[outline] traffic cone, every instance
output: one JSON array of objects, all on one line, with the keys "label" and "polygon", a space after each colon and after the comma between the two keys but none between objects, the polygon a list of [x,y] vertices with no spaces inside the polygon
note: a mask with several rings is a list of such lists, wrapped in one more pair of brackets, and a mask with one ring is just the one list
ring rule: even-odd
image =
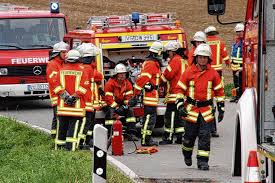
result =
[{"label": "traffic cone", "polygon": [[257,153],[256,151],[250,151],[249,154],[249,156],[247,164],[247,170],[245,183],[260,183],[261,181],[260,182],[259,166],[258,162]]}]

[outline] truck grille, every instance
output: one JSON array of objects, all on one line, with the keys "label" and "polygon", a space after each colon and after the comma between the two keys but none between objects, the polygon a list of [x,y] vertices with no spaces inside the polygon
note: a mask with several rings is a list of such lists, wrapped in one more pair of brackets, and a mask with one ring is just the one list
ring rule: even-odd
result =
[{"label": "truck grille", "polygon": [[46,75],[46,69],[47,65],[35,65],[37,66],[33,65],[35,66],[12,66],[4,67],[8,69],[8,76],[37,76]]}]

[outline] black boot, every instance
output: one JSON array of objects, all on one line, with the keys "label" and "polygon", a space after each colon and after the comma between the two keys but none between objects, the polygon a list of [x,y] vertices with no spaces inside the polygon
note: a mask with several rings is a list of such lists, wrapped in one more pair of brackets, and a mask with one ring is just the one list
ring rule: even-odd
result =
[{"label": "black boot", "polygon": [[219,137],[219,133],[218,135],[217,131],[213,131],[212,133],[211,131],[211,136],[214,137]]},{"label": "black boot", "polygon": [[173,143],[172,140],[164,139],[158,143],[160,144],[158,145],[163,145],[172,144]]},{"label": "black boot", "polygon": [[238,98],[236,96],[234,97],[230,100],[230,102],[234,102],[238,101]]},{"label": "black boot", "polygon": [[198,169],[203,170],[209,170],[209,167],[208,162],[204,161],[202,161],[198,160],[197,167],[198,165]]},{"label": "black boot", "polygon": [[192,159],[190,158],[184,158],[185,164],[188,166],[192,166]]},{"label": "black boot", "polygon": [[151,136],[147,136],[145,139],[145,144],[142,143],[142,140],[141,142],[141,146],[158,146],[159,144],[156,140],[155,142]]}]

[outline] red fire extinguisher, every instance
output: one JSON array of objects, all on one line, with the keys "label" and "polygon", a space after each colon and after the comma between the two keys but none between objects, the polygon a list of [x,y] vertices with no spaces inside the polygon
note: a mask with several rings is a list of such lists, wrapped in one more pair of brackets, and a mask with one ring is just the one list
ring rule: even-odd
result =
[{"label": "red fire extinguisher", "polygon": [[123,141],[122,128],[122,124],[120,120],[116,120],[113,125],[113,129],[112,144],[112,154],[115,155],[119,156],[123,155]]}]

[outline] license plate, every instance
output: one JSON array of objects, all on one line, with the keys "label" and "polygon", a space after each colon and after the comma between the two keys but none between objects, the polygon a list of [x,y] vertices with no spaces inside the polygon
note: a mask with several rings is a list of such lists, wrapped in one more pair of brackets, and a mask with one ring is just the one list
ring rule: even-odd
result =
[{"label": "license plate", "polygon": [[34,85],[29,85],[27,86],[28,90],[29,91],[33,91],[44,90],[48,90],[48,84],[32,84]]},{"label": "license plate", "polygon": [[136,36],[122,36],[121,39],[122,42],[130,42],[145,41],[152,41],[157,40],[157,35],[138,35]]}]

